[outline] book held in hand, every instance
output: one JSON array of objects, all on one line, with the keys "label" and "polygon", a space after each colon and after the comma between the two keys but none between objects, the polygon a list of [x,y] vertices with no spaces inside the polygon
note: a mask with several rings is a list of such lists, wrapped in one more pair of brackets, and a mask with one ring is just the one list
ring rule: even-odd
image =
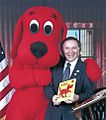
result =
[{"label": "book held in hand", "polygon": [[73,79],[68,80],[61,82],[60,83],[58,89],[58,93],[59,97],[57,101],[60,102],[68,99],[73,100],[73,97],[75,90],[76,79],[75,78]]}]

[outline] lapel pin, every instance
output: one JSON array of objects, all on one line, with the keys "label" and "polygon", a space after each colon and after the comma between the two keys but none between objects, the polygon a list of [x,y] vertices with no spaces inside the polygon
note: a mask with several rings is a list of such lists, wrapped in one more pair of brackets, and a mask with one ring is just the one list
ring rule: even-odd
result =
[{"label": "lapel pin", "polygon": [[74,73],[75,77],[77,74],[78,73]]},{"label": "lapel pin", "polygon": [[77,73],[79,73],[79,70],[76,70]]}]

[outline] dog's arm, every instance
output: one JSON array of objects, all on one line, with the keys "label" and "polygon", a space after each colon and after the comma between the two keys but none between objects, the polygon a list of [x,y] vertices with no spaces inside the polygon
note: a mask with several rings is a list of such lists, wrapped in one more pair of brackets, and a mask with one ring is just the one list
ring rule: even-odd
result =
[{"label": "dog's arm", "polygon": [[22,89],[28,87],[33,87],[38,85],[35,83],[33,72],[33,68],[32,70],[30,67],[24,67],[20,62],[14,61],[13,65],[10,67],[9,72],[9,77],[11,86],[16,89]]},{"label": "dog's arm", "polygon": [[46,86],[50,84],[51,80],[51,74],[50,69],[34,69],[34,79],[37,84],[37,85],[42,86]]}]

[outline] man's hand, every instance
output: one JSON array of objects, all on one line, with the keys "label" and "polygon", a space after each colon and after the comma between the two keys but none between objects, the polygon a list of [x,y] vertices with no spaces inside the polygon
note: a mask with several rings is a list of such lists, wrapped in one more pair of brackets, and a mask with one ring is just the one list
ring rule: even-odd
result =
[{"label": "man's hand", "polygon": [[79,100],[79,95],[74,94],[73,97],[73,99],[68,99],[64,101],[65,103],[69,104],[75,102]]},{"label": "man's hand", "polygon": [[73,100],[68,99],[64,101],[65,103],[69,104],[73,102]]},{"label": "man's hand", "polygon": [[57,99],[60,97],[58,95],[54,95],[52,98],[53,105],[60,105],[62,103],[57,101]]},{"label": "man's hand", "polygon": [[73,102],[75,102],[79,100],[79,96],[80,95],[74,94],[73,98]]}]

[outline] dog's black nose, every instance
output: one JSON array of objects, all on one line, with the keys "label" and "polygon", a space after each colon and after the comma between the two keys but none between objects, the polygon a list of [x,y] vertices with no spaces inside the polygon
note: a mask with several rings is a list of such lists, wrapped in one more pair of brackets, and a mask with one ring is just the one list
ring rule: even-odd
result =
[{"label": "dog's black nose", "polygon": [[30,48],[33,55],[37,57],[38,58],[40,58],[46,54],[48,50],[46,45],[44,43],[40,42],[36,42],[32,43]]}]

